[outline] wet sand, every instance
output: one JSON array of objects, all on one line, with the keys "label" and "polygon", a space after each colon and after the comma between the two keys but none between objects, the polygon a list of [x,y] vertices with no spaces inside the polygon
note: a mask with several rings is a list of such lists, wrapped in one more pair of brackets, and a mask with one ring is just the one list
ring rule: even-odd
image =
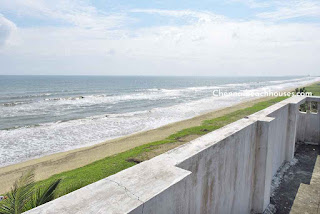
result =
[{"label": "wet sand", "polygon": [[103,158],[109,156],[126,151],[138,146],[155,141],[161,140],[168,136],[186,128],[201,125],[204,120],[222,116],[236,110],[248,107],[258,102],[273,98],[269,97],[267,98],[262,98],[251,101],[247,101],[233,106],[220,109],[185,120],[166,125],[155,129],[137,133],[130,135],[110,140],[91,146],[50,155],[7,166],[0,168],[0,193],[3,193],[9,190],[15,180],[19,178],[23,172],[31,169],[35,169],[35,180],[43,180],[55,174],[81,167]]},{"label": "wet sand", "polygon": [[[193,118],[169,124],[159,128],[137,133],[107,141],[92,146],[54,154],[12,165],[0,168],[0,193],[8,192],[15,180],[19,178],[23,172],[31,169],[35,169],[35,180],[43,180],[55,174],[81,167],[111,155],[126,151],[138,146],[155,141],[161,140],[174,133],[187,128],[201,125],[204,120],[211,119],[222,116],[231,112],[254,105],[256,103],[270,99],[274,97],[265,97],[239,103],[233,106],[220,109],[197,116]],[[285,91],[293,91],[289,89]]]}]

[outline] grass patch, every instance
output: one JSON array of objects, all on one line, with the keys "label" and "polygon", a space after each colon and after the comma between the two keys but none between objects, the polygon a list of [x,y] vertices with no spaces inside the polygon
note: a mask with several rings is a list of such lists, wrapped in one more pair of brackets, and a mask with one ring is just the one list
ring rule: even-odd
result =
[{"label": "grass patch", "polygon": [[312,92],[313,96],[320,96],[320,83],[318,83],[320,82],[316,83],[307,87],[305,87],[306,91],[308,92]]},{"label": "grass patch", "polygon": [[[259,111],[287,98],[288,97],[277,97],[269,100],[260,102],[246,108],[242,109],[208,120],[203,121],[202,125],[184,129],[161,140],[142,145],[127,151],[111,156],[104,158],[100,160],[79,168],[54,175],[47,179],[37,182],[37,185],[47,185],[54,180],[58,179],[62,179],[55,196],[56,198],[71,192],[123,170],[170,150],[191,140],[227,125],[249,115]],[[320,83],[317,83],[310,86],[306,87],[306,91],[311,92],[316,96],[320,96]]]},{"label": "grass patch", "polygon": [[[37,182],[35,186],[44,187],[55,180],[62,179],[62,180],[55,193],[55,199],[61,196],[76,190],[123,170],[170,150],[191,140],[215,130],[261,110],[287,98],[288,97],[278,97],[257,103],[249,107],[234,111],[225,115],[208,120],[203,121],[201,125],[185,129],[169,136],[162,140],[153,142],[139,146],[127,151],[111,156],[104,158],[100,160],[79,168],[54,175],[47,179]],[[314,96],[320,96],[320,83],[317,83],[305,88],[307,92],[312,92]]]},{"label": "grass patch", "polygon": [[144,161],[174,148],[199,136],[201,136],[251,114],[252,114],[287,98],[288,97],[278,97],[258,103],[250,107],[232,112],[223,116],[204,121],[202,125],[185,129],[169,136],[162,140],[153,142],[139,146],[130,150],[111,156],[105,158],[82,167],[51,176],[50,178],[38,182],[37,185],[45,185],[57,179],[62,179],[62,180],[56,192],[55,197],[59,197],[87,185],[109,176],[130,167],[135,165],[140,162]]}]

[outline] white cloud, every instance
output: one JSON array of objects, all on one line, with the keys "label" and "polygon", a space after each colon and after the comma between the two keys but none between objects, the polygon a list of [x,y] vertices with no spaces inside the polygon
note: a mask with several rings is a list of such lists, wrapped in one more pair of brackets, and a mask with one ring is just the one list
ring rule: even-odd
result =
[{"label": "white cloud", "polygon": [[[36,16],[40,19],[47,19],[62,20],[73,25],[18,28],[20,40],[19,45],[10,48],[0,54],[0,64],[5,68],[2,72],[10,71],[16,73],[26,72],[36,74],[94,74],[177,75],[281,75],[318,74],[320,41],[320,28],[318,24],[289,23],[285,24],[266,22],[262,19],[258,21],[241,21],[232,19],[206,11],[180,10],[140,9],[130,10],[128,14],[113,15],[106,14],[87,4],[60,0],[55,3],[45,4],[44,1],[27,1],[26,6],[17,4],[16,10],[24,16]],[[156,14],[182,19],[186,22],[180,26],[167,24],[163,26],[131,29],[124,27],[112,29],[134,19],[128,16],[134,13]],[[12,6],[5,0],[8,5],[1,5],[2,9]],[[12,0],[15,4],[18,0]]]},{"label": "white cloud", "polygon": [[7,19],[1,14],[0,15],[0,48],[4,46],[7,42],[9,39],[12,32],[16,30],[16,25],[14,23]]},{"label": "white cloud", "polygon": [[75,26],[84,28],[99,29],[107,29],[121,26],[125,23],[132,20],[124,14],[119,13],[115,14],[106,14],[99,10],[82,0],[77,1],[61,0],[50,1],[40,0],[35,1],[33,0],[2,0],[0,4],[0,10],[7,11],[15,11],[18,15],[23,16],[27,16],[45,20],[58,20],[69,23]]},{"label": "white cloud", "polygon": [[157,14],[164,16],[169,16],[187,18],[195,18],[198,20],[196,21],[201,23],[206,22],[211,22],[222,21],[226,19],[227,18],[221,15],[214,14],[210,12],[206,11],[200,11],[202,12],[197,11],[187,10],[171,10],[151,9],[132,9],[134,10],[130,10],[130,12],[137,13]]},{"label": "white cloud", "polygon": [[256,17],[273,21],[276,21],[289,19],[303,17],[320,17],[320,4],[319,0],[261,0],[229,0],[229,3],[233,3],[236,2],[244,4],[253,9],[260,8],[258,9],[263,9],[266,11],[257,13]]},{"label": "white cloud", "polygon": [[246,5],[251,8],[261,8],[270,7],[272,3],[272,0],[265,0],[261,1],[261,0],[260,1],[254,0],[229,0],[229,3],[233,3],[235,2],[242,3]]},{"label": "white cloud", "polygon": [[[36,66],[24,65],[35,72],[39,72],[39,66],[51,74],[70,72],[93,74],[118,74],[189,75],[193,74],[202,75],[278,75],[317,74],[317,69],[320,65],[318,61],[320,44],[320,26],[309,24],[266,24],[262,22],[249,22],[227,21],[179,26],[167,26],[147,28],[131,31],[124,31],[114,32],[117,36],[103,38],[103,33],[94,32],[90,30],[74,28],[60,28],[19,29],[24,42],[18,47],[6,52],[11,56],[24,56],[31,65],[37,60]],[[46,63],[51,65],[50,69],[45,67]]]},{"label": "white cloud", "polygon": [[277,7],[276,6],[276,10],[272,11],[265,12],[257,14],[257,17],[272,20],[279,20],[295,18],[300,17],[320,17],[320,2],[318,1],[312,1],[306,0],[302,1],[291,0],[287,1],[281,1],[276,3]]}]

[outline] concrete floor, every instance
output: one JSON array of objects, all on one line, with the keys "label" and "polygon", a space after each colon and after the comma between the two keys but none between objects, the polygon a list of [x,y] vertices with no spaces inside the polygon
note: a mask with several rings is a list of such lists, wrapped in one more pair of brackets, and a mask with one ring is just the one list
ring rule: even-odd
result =
[{"label": "concrete floor", "polygon": [[[296,164],[289,167],[284,174],[281,182],[279,186],[275,190],[270,202],[273,206],[273,213],[279,214],[296,213],[303,213],[307,214],[316,213],[320,213],[319,207],[320,199],[320,195],[318,190],[320,190],[319,176],[320,166],[319,168],[320,160],[320,147],[312,145],[300,145],[297,150],[295,156],[297,160]],[[311,182],[311,177],[313,181],[316,176],[317,183]],[[309,184],[313,183],[311,187]]]}]

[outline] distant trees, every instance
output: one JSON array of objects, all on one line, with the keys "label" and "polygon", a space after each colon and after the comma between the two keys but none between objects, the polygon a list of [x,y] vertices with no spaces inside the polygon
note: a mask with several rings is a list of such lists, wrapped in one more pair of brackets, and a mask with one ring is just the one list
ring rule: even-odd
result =
[{"label": "distant trees", "polygon": [[[318,111],[317,107],[318,107],[316,102],[308,102],[301,104],[299,108],[299,111],[304,112],[310,111],[311,112],[316,112]],[[308,92],[305,87],[301,88],[296,88],[295,91],[296,94],[300,93],[300,95],[308,95]]]},{"label": "distant trees", "polygon": [[305,87],[301,88],[296,88],[295,91],[296,95],[298,93],[306,93],[307,92],[305,88]]}]

